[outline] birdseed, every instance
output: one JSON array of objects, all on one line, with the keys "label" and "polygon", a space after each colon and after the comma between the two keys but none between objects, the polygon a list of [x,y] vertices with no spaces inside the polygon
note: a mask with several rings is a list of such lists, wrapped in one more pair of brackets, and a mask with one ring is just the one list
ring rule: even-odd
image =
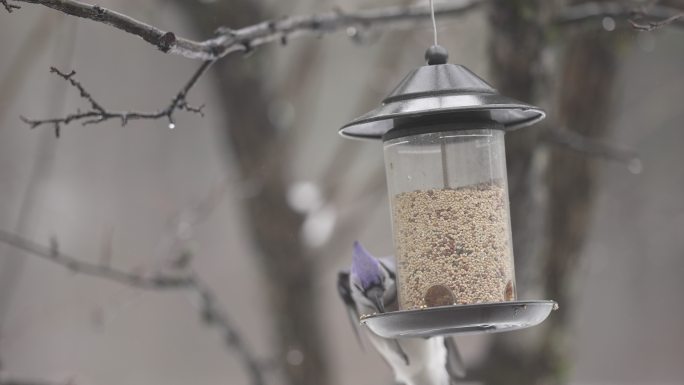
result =
[{"label": "birdseed", "polygon": [[452,189],[433,189],[401,193],[394,196],[393,207],[394,233],[398,259],[399,304],[402,311],[438,306],[498,302],[515,300],[515,287],[506,190],[499,183],[489,183]]}]

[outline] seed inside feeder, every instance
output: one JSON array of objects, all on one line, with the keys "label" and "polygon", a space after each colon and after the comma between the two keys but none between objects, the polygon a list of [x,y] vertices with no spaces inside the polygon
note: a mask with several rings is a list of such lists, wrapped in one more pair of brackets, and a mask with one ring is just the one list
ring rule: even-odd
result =
[{"label": "seed inside feeder", "polygon": [[428,307],[462,304],[489,303],[515,300],[515,291],[506,189],[499,183],[486,183],[454,189],[433,189],[399,193],[394,196],[393,215],[399,274],[399,301],[401,310],[410,310]]}]

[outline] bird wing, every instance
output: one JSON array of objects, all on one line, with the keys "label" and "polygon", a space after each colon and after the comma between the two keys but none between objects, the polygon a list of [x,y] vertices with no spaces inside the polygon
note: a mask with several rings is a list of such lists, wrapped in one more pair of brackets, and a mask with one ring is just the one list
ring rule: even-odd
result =
[{"label": "bird wing", "polygon": [[338,271],[338,280],[337,285],[338,293],[343,301],[344,304],[347,309],[348,317],[357,340],[360,346],[363,348],[363,344],[360,335],[358,325],[360,317],[354,300],[352,295],[349,276],[350,272],[346,270]]},{"label": "bird wing", "polygon": [[446,369],[453,383],[458,379],[464,378],[466,374],[466,369],[462,359],[461,355],[454,339],[450,337],[445,337],[444,342],[447,352]]},{"label": "bird wing", "polygon": [[[338,293],[343,301],[347,309],[350,322],[357,340],[362,349],[364,348],[358,325],[360,316],[356,305],[357,305],[352,295],[349,276],[350,272],[347,270],[338,271],[338,280],[337,285]],[[397,354],[406,365],[409,365],[409,359],[399,343],[399,341],[394,339],[386,339],[373,335],[377,340],[373,343],[377,346],[382,345]]]}]

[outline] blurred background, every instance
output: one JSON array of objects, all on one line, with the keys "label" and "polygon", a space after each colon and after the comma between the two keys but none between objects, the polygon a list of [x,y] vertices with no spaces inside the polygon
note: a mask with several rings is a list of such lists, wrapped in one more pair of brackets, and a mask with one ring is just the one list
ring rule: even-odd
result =
[{"label": "blurred background", "polygon": [[[257,359],[267,384],[391,384],[392,375],[376,352],[358,347],[335,287],[337,270],[350,265],[352,240],[360,240],[376,256],[393,253],[380,143],[340,139],[337,128],[375,106],[410,69],[423,64],[423,51],[432,42],[431,26],[425,22],[359,29],[264,46],[248,56],[232,55],[215,64],[188,96],[191,104],[206,104],[204,117],[177,112],[175,130],[164,121],[134,121],[123,127],[115,120],[91,126],[67,125],[58,140],[49,126],[32,130],[19,119],[61,116],[88,106],[68,84],[49,72],[49,67],[77,71],[77,77],[100,103],[112,109],[156,110],[165,106],[200,63],[164,54],[138,38],[98,23],[71,17],[37,5],[25,4],[13,13],[0,12],[0,229],[84,260],[142,274],[178,269],[178,256],[191,256],[190,266],[207,285]],[[540,327],[518,332],[457,338],[474,384],[681,384],[684,380],[684,307],[684,190],[683,153],[684,33],[675,24],[650,32],[636,32],[625,19],[597,18],[559,25],[558,16],[578,1],[498,1],[460,15],[437,19],[441,43],[449,49],[451,61],[468,66],[505,94],[546,108],[549,118],[539,126],[506,135],[519,298],[557,300],[561,307]],[[251,379],[220,330],[202,321],[196,293],[180,290],[143,290],[71,271],[6,244],[0,244],[0,383],[93,384],[248,384]],[[347,11],[409,2],[398,0],[231,0],[106,0],[98,3],[187,38],[205,39],[220,25],[237,28],[270,18],[340,9]]]}]

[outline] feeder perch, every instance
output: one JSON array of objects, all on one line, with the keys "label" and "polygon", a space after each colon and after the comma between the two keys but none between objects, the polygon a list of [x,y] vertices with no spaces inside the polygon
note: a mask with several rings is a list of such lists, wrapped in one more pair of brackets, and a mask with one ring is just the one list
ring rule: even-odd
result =
[{"label": "feeder perch", "polygon": [[552,301],[517,301],[516,294],[504,142],[505,132],[533,124],[546,117],[542,109],[501,95],[483,80],[463,66],[447,63],[447,54],[443,47],[433,46],[425,53],[428,64],[409,73],[378,108],[354,120],[340,129],[340,135],[353,138],[381,139],[384,145],[385,165],[392,216],[394,245],[396,253],[399,311],[362,317],[362,322],[383,337],[422,337],[447,334],[489,332],[520,329],[541,323],[557,305]]}]

